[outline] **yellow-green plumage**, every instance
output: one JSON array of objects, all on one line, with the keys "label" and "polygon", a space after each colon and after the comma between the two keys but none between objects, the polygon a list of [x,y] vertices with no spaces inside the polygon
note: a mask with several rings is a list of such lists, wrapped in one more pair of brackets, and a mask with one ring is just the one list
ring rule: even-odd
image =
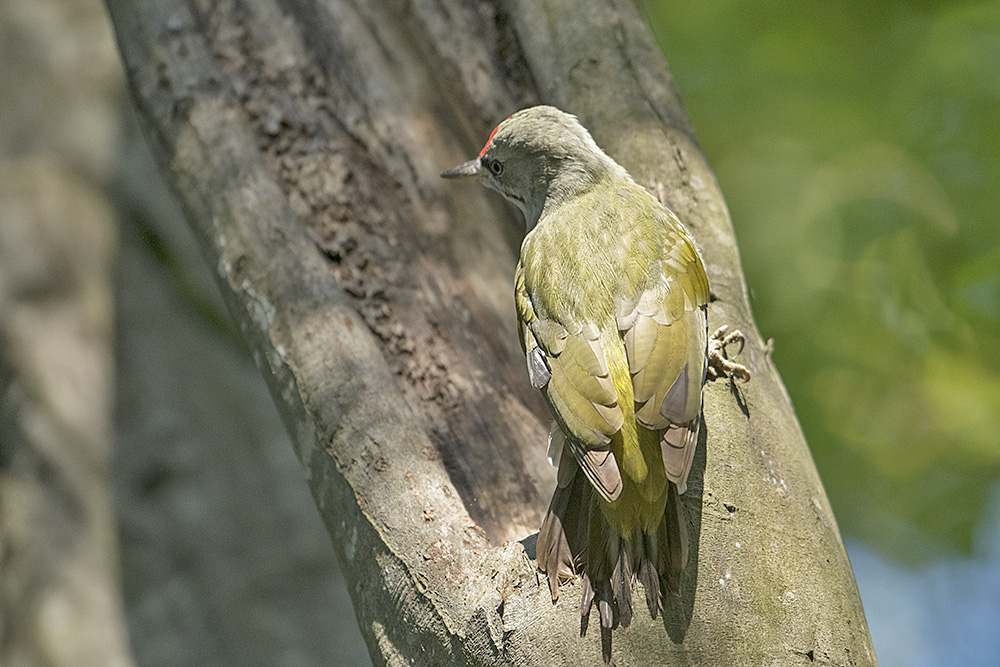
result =
[{"label": "yellow-green plumage", "polygon": [[[623,428],[609,442],[621,471],[635,487],[604,509],[610,521],[622,534],[630,534],[636,524],[650,525],[649,512],[662,514],[662,507],[650,509],[646,504],[661,505],[666,479],[662,472],[659,436],[645,431],[640,442],[640,426],[636,423],[634,402],[638,396],[647,426],[663,421],[652,398],[663,396],[687,362],[698,363],[699,386],[704,362],[705,332],[691,332],[684,317],[707,304],[708,290],[704,270],[690,239],[675,218],[644,190],[631,181],[621,182],[610,172],[585,195],[569,199],[543,211],[538,225],[524,239],[517,282],[519,323],[529,334],[528,346],[539,345],[552,357],[552,391],[557,416],[574,425],[581,422],[594,431],[607,433],[607,418],[597,410],[605,405],[616,405]],[[562,351],[597,333],[614,392],[600,381],[597,367],[582,368],[576,358]],[[646,294],[656,295],[649,303],[650,315],[632,311],[645,309]],[[634,354],[627,355],[625,337],[632,335]],[[664,263],[668,261],[672,263],[665,276]],[[614,198],[604,196],[613,187]],[[583,426],[568,431],[583,432]]]},{"label": "yellow-green plumage", "polygon": [[478,158],[445,175],[477,175],[520,207],[528,226],[515,275],[515,305],[531,383],[544,394],[556,422],[550,441],[550,457],[559,466],[558,485],[538,539],[538,564],[547,574],[555,600],[560,578],[583,574],[582,616],[585,628],[592,602],[598,601],[606,660],[610,659],[610,630],[616,617],[623,627],[631,621],[631,582],[636,574],[642,581],[651,615],[657,615],[665,591],[676,590],[686,557],[686,530],[679,498],[685,487],[700,424],[701,391],[706,367],[708,281],[698,252],[680,221],[603,153],[574,118],[550,107],[535,107],[518,113],[500,124]]}]

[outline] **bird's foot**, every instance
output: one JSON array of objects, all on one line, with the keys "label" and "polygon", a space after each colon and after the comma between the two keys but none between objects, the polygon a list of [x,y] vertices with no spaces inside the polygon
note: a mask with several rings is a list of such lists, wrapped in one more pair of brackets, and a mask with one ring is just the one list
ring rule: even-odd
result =
[{"label": "bird's foot", "polygon": [[709,380],[727,377],[739,378],[745,383],[750,381],[750,372],[745,366],[729,359],[726,353],[726,346],[739,342],[740,348],[734,356],[742,352],[745,342],[745,336],[738,330],[729,332],[728,324],[720,327],[713,333],[708,342],[708,359],[707,376]]}]

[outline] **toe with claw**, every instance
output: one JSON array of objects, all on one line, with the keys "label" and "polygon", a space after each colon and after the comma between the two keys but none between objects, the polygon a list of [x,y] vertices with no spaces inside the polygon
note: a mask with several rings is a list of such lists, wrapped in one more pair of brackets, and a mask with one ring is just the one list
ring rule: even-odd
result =
[{"label": "toe with claw", "polygon": [[750,372],[745,366],[729,359],[726,353],[726,347],[731,344],[739,343],[740,348],[734,356],[742,352],[745,342],[744,335],[738,330],[729,332],[728,324],[720,327],[713,333],[708,342],[708,358],[707,377],[711,380],[726,377],[740,378],[744,383],[750,381]]}]

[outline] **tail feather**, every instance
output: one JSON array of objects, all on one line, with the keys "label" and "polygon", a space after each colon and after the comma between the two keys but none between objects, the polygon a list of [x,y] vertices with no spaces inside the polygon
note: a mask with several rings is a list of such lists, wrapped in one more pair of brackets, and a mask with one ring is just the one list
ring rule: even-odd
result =
[{"label": "tail feather", "polygon": [[618,608],[620,625],[625,628],[629,627],[632,619],[632,604],[631,585],[633,580],[629,554],[626,549],[621,549],[611,579],[612,594]]},{"label": "tail feather", "polygon": [[[600,505],[602,501],[583,474],[578,470],[569,484],[556,490],[539,534],[537,545],[538,567],[546,573],[553,601],[557,600],[559,584],[575,574],[582,575],[582,594],[580,602],[581,636],[585,635],[591,610],[596,599],[600,621],[602,646],[605,663],[610,661],[611,629],[619,625],[628,628],[633,617],[631,584],[635,578],[639,578],[645,590],[646,605],[654,620],[662,609],[665,593],[679,593],[681,575],[688,557],[688,538],[683,508],[676,485],[669,483],[663,521],[648,532],[638,532],[630,536],[621,536],[608,524]],[[572,458],[564,456],[561,465]]]},{"label": "tail feather", "polygon": [[581,624],[580,636],[585,636],[593,601],[595,598],[595,592],[588,575],[584,573],[582,579],[582,593],[580,606]]},{"label": "tail feather", "polygon": [[557,600],[559,583],[570,579],[580,571],[589,533],[590,509],[593,504],[593,488],[580,472],[573,456],[563,456],[560,465],[560,477],[563,477],[563,468],[577,468],[567,476],[571,480],[565,485],[557,486],[540,530],[536,546],[536,557],[539,569],[546,573],[553,602]]},{"label": "tail feather", "polygon": [[662,596],[657,566],[658,559],[657,552],[658,540],[651,539],[649,535],[643,534],[644,556],[640,561],[638,576],[644,587],[647,606],[652,618],[655,619],[662,606]]},{"label": "tail feather", "polygon": [[557,488],[540,530],[536,548],[536,556],[539,567],[546,573],[553,602],[558,599],[559,578],[568,579],[574,573],[573,557],[562,522],[566,512],[570,496],[569,490]]},{"label": "tail feather", "polygon": [[678,593],[680,588],[680,578],[688,556],[688,539],[683,510],[676,487],[672,482],[668,489],[667,505],[664,518],[664,524],[659,531],[662,541],[660,548],[660,556],[661,562],[659,573],[669,591],[673,593]]},{"label": "tail feather", "polygon": [[602,656],[605,664],[610,664],[611,660],[612,638],[612,629],[609,627],[604,627],[602,624],[601,632]]},{"label": "tail feather", "polygon": [[601,597],[598,602],[598,606],[601,624],[602,628],[611,629],[613,624],[612,596],[611,583],[609,579],[605,579],[603,583]]}]

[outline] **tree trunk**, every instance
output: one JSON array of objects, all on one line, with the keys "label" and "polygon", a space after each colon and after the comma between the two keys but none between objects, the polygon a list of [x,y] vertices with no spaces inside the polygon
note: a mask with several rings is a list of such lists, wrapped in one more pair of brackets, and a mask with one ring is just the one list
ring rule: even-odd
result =
[{"label": "tree trunk", "polygon": [[492,125],[520,107],[545,101],[577,114],[603,148],[678,213],[702,248],[713,291],[709,325],[733,324],[749,335],[743,358],[755,379],[744,387],[717,381],[706,389],[704,435],[685,498],[693,549],[679,596],[669,599],[661,621],[638,615],[629,632],[615,633],[615,664],[876,664],[856,585],[831,511],[790,402],[752,320],[728,213],[651,36],[635,7],[625,0],[476,2],[291,0],[108,0],[135,99],[171,182],[295,441],[297,453],[346,574],[356,612],[375,664],[543,665],[601,663],[597,634],[581,639],[574,585],[553,606],[529,556],[555,477],[543,458],[549,416],[529,385],[515,331],[511,279],[524,223],[495,196],[438,179],[439,171],[475,154]]}]

